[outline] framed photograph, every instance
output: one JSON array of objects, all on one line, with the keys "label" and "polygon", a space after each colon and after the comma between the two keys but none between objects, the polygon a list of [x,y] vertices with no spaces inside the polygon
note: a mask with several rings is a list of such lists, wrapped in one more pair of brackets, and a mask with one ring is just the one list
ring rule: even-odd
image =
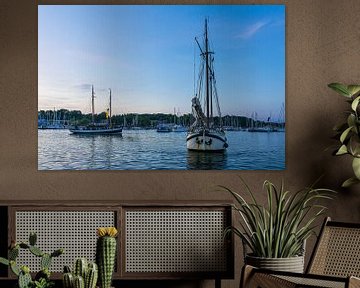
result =
[{"label": "framed photograph", "polygon": [[285,5],[38,5],[38,170],[285,170]]}]

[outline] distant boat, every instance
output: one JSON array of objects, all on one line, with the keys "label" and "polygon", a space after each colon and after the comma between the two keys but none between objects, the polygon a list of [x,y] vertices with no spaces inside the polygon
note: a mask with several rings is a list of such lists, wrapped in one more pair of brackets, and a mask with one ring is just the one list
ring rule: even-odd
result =
[{"label": "distant boat", "polygon": [[170,132],[172,132],[172,125],[170,124],[159,124],[157,127],[157,132],[165,133]]},{"label": "distant boat", "polygon": [[172,127],[172,131],[175,132],[187,132],[188,130],[187,128],[182,125],[176,124]]},{"label": "distant boat", "polygon": [[274,130],[270,127],[254,127],[252,128],[248,128],[248,130],[246,131],[251,132],[276,132],[276,130]]},{"label": "distant boat", "polygon": [[[257,122],[258,125],[260,123],[256,120],[255,121],[251,118],[251,125],[248,129],[247,131],[250,132],[278,132],[278,128],[272,123],[270,122],[271,116],[269,116],[267,120],[267,124],[265,126],[263,122],[261,126],[258,126],[253,123],[256,122]],[[255,118],[256,119],[257,115],[256,111],[254,114]]]},{"label": "distant boat", "polygon": [[[195,39],[201,53],[201,59],[200,72],[198,82],[197,93],[192,100],[192,111],[195,121],[191,126],[186,138],[187,148],[188,150],[199,151],[223,151],[228,147],[227,140],[222,124],[220,108],[218,99],[214,69],[214,53],[209,50],[208,27],[206,18],[205,23],[204,43],[201,47],[196,37]],[[213,110],[214,110],[213,103],[216,108],[218,116],[217,120],[215,124]],[[201,105],[201,100],[203,100],[203,108]]]},{"label": "distant boat", "polygon": [[95,118],[94,99],[95,97],[94,88],[92,85],[92,123],[86,126],[76,126],[72,128],[69,129],[72,134],[91,135],[121,135],[122,133],[122,127],[118,127],[112,124],[111,121],[111,89],[109,89],[109,109],[107,112],[108,122],[106,123],[95,123]]}]

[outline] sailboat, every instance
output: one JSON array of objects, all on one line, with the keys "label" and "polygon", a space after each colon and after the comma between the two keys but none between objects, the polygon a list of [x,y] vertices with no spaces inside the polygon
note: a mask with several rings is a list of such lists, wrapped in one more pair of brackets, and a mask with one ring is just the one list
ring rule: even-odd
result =
[{"label": "sailboat", "polygon": [[92,84],[92,123],[86,126],[76,126],[72,128],[69,129],[72,134],[91,135],[111,135],[115,134],[117,135],[122,134],[122,128],[112,124],[111,119],[112,114],[111,107],[111,89],[109,89],[109,108],[107,112],[106,113],[108,119],[108,123],[95,123],[95,116],[94,99],[95,97],[94,88]]},{"label": "sailboat", "polygon": [[[199,75],[197,83],[197,87],[195,95],[192,99],[192,113],[195,119],[194,123],[191,126],[186,138],[187,148],[188,150],[199,151],[224,151],[228,146],[226,136],[222,126],[222,120],[216,86],[216,82],[214,70],[214,52],[210,51],[208,35],[208,23],[206,18],[205,20],[205,30],[203,44],[201,46],[196,37],[195,40],[200,50],[201,62]],[[217,111],[217,118],[214,117],[214,107]],[[203,99],[203,106],[201,106],[201,102]]]}]

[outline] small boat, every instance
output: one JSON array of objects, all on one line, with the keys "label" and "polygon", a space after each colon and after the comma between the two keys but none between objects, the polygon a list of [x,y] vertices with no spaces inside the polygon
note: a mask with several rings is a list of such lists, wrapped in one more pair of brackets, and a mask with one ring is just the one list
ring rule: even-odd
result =
[{"label": "small boat", "polygon": [[157,127],[157,132],[165,133],[170,132],[172,132],[172,125],[170,124],[159,124]]},{"label": "small boat", "polygon": [[110,99],[109,102],[109,108],[106,114],[108,119],[108,123],[95,123],[95,118],[94,99],[95,97],[94,88],[92,85],[92,123],[86,126],[76,126],[69,129],[72,134],[91,135],[121,135],[122,133],[122,127],[117,126],[112,124],[111,119],[111,89],[109,89],[109,95]]},{"label": "small boat", "polygon": [[[214,52],[210,51],[208,35],[208,24],[206,18],[205,23],[205,29],[203,46],[201,46],[196,37],[195,40],[201,52],[201,61],[200,70],[196,95],[192,99],[192,112],[195,119],[194,123],[191,126],[186,139],[187,149],[193,151],[204,151],[208,152],[213,151],[223,151],[228,147],[227,140],[223,127],[221,114],[217,92],[215,75],[214,70]],[[215,106],[217,111],[217,116],[215,120],[214,114]],[[203,99],[203,107],[200,105]]]},{"label": "small boat", "polygon": [[172,131],[175,132],[187,132],[188,130],[187,128],[182,125],[176,124],[172,127]]}]

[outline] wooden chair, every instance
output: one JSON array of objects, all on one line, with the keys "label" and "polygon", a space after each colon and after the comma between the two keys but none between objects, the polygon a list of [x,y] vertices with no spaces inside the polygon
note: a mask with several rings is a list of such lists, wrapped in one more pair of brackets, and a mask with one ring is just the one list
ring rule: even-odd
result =
[{"label": "wooden chair", "polygon": [[305,274],[286,272],[282,272],[260,269],[247,265],[243,268],[240,287],[245,288],[255,288],[292,287],[312,287],[351,288],[360,287],[360,223],[351,223],[333,222],[330,218],[326,218],[323,225]]}]

